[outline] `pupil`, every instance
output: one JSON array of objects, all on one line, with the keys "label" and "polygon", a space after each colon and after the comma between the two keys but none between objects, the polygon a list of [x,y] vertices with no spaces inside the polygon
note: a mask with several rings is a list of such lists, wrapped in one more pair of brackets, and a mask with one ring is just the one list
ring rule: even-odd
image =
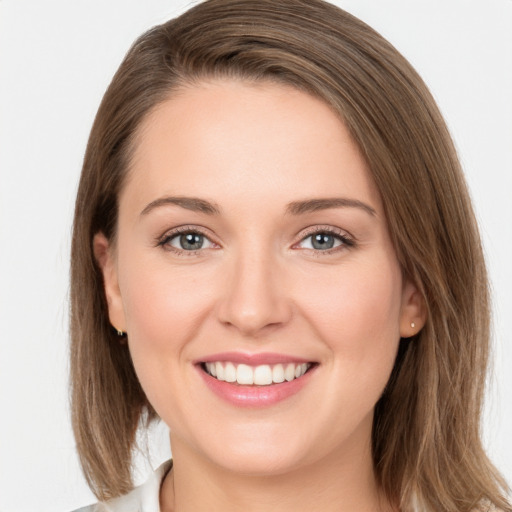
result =
[{"label": "pupil", "polygon": [[334,245],[334,238],[332,235],[320,233],[315,235],[314,235],[313,239],[312,244],[315,249],[329,249],[333,247]]},{"label": "pupil", "polygon": [[203,244],[203,236],[199,234],[195,233],[189,233],[180,236],[180,243],[183,249],[188,250],[196,250],[201,248]]}]

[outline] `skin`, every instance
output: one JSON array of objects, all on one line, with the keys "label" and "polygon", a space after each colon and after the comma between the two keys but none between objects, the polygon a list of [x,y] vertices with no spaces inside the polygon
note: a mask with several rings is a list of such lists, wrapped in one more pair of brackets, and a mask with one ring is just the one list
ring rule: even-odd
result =
[{"label": "skin", "polygon": [[[95,253],[103,270],[111,324],[128,332],[128,342],[136,372],[151,404],[170,428],[174,467],[163,483],[160,500],[163,511],[230,510],[358,511],[393,510],[377,487],[373,472],[370,443],[373,411],[392,369],[400,337],[410,337],[422,327],[425,314],[422,300],[414,284],[404,279],[390,240],[381,200],[362,156],[343,123],[322,101],[284,85],[217,80],[182,89],[152,111],[140,127],[127,182],[120,195],[117,243],[112,247],[101,233],[94,238]],[[274,352],[303,358],[318,364],[305,386],[296,394],[268,408],[238,408],[213,394],[206,386],[194,362],[212,354],[229,351]],[[342,198],[359,201],[368,207],[340,206],[294,214],[286,211],[290,202],[321,198]],[[220,213],[210,214],[173,204],[147,205],[167,196],[200,198],[216,205]],[[202,249],[178,253],[180,240],[172,230],[183,225],[206,235]],[[328,251],[312,247],[311,231],[334,233],[335,247]]]}]

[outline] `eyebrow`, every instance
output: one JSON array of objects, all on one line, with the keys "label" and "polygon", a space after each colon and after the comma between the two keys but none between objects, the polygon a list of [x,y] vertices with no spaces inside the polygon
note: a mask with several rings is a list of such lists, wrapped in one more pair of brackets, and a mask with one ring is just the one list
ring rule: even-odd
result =
[{"label": "eyebrow", "polygon": [[375,217],[377,211],[369,205],[359,200],[347,198],[320,198],[318,199],[312,199],[300,201],[295,201],[288,204],[286,211],[286,213],[294,215],[300,215],[305,213],[334,208],[358,208]]},{"label": "eyebrow", "polygon": [[[296,201],[289,203],[286,208],[286,213],[295,216],[317,211],[334,208],[358,208],[373,216],[377,215],[375,209],[369,205],[359,200],[347,198],[316,198],[306,200]],[[140,215],[144,216],[156,208],[168,205],[175,205],[193,211],[204,213],[208,215],[219,215],[221,211],[220,207],[214,203],[196,197],[176,196],[166,196],[157,199],[148,204],[142,211]]]},{"label": "eyebrow", "polygon": [[148,204],[142,211],[140,215],[143,216],[155,209],[162,206],[171,205],[176,205],[186,209],[203,213],[210,215],[215,215],[220,214],[220,208],[215,204],[200,198],[177,196],[166,196],[155,200]]}]

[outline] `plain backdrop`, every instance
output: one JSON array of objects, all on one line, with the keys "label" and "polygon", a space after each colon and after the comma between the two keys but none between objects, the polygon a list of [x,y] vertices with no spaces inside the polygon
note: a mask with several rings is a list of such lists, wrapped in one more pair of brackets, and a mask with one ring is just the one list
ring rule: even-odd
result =
[{"label": "plain backdrop", "polygon": [[[0,457],[0,512],[48,511],[63,512],[93,501],[79,469],[68,416],[67,377],[68,325],[68,258],[74,197],[89,130],[104,90],[130,44],[144,30],[184,11],[192,3],[182,0],[0,0]],[[484,440],[494,461],[511,483],[512,479],[512,337],[509,325],[512,314],[512,0],[340,0],[335,2],[379,30],[413,63],[432,90],[451,129],[465,169],[481,227],[493,287],[495,364],[490,383],[484,421]],[[169,456],[164,428],[156,428],[148,441],[152,455],[148,462],[140,456],[136,480],[143,481],[150,468]]]}]

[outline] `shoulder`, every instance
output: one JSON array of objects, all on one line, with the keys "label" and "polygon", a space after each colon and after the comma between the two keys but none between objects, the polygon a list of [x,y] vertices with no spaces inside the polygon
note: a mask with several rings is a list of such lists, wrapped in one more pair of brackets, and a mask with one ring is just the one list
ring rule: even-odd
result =
[{"label": "shoulder", "polygon": [[159,499],[160,487],[163,479],[172,466],[172,461],[170,460],[163,464],[154,472],[144,484],[135,488],[130,492],[123,496],[81,508],[72,512],[160,512]]}]

